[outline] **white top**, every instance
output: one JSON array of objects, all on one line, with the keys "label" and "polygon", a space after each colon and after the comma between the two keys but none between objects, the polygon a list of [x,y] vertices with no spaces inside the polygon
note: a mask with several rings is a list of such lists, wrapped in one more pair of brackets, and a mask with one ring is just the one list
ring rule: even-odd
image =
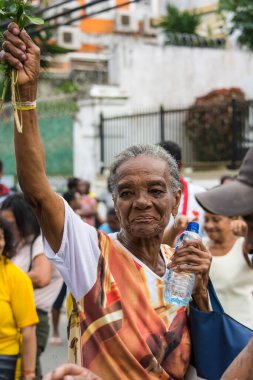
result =
[{"label": "white top", "polygon": [[[196,200],[195,195],[196,194],[206,191],[207,190],[198,185],[191,183],[187,181],[188,185],[188,199],[187,216],[190,217],[195,217],[196,213],[198,213],[198,219],[195,221],[198,222],[200,226],[200,233],[202,236],[203,232],[203,228],[205,212],[203,209]],[[178,216],[182,215],[184,200],[184,194],[182,191],[182,194],[178,211]],[[173,216],[171,216],[168,226],[172,227],[174,220]]]},{"label": "white top", "polygon": [[[63,279],[57,269],[52,265],[52,277],[50,283],[46,286],[42,288],[34,289],[34,293],[36,308],[40,309],[44,311],[49,312],[53,304],[59,293],[63,283]],[[30,245],[26,244],[20,250],[12,259],[13,264],[14,263],[27,274],[30,264]],[[44,255],[43,242],[40,234],[34,242],[32,250],[32,259],[42,254]]]},{"label": "white top", "polygon": [[[241,323],[253,329],[253,269],[249,267],[243,255],[243,246],[244,238],[243,237],[237,239],[231,250],[225,256],[213,256],[210,272],[210,276],[216,292],[225,312],[232,317]],[[208,238],[203,238],[204,243],[208,245]]]},{"label": "white top", "polygon": [[54,264],[61,273],[67,286],[69,291],[73,294],[76,300],[80,300],[93,286],[97,278],[97,270],[100,252],[97,232],[95,228],[88,224],[83,222],[69,206],[65,200],[63,199],[65,207],[65,217],[63,237],[59,251],[55,254],[44,237],[44,250],[48,258],[53,261]]},{"label": "white top", "polygon": [[[64,200],[65,208],[65,222],[63,236],[61,246],[58,252],[55,254],[44,237],[44,250],[47,256],[54,264],[61,273],[67,286],[69,291],[73,294],[76,300],[78,301],[89,292],[97,279],[97,272],[98,262],[101,254],[98,239],[98,234],[95,228],[88,224],[83,222]],[[145,269],[148,282],[151,281],[149,274],[151,273],[153,278],[164,280],[166,277],[166,272],[161,278],[156,274],[147,266],[129,251],[125,248],[123,249],[141,266]],[[163,247],[161,247],[161,252],[166,265],[169,262],[163,251]],[[117,240],[117,233],[108,234],[112,240]],[[121,244],[118,240],[118,244],[121,245]]]}]

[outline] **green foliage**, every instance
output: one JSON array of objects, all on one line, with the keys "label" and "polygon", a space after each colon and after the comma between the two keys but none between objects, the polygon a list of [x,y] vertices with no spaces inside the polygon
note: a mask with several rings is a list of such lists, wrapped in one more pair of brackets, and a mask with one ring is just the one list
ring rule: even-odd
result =
[{"label": "green foliage", "polygon": [[[17,23],[21,29],[31,24],[36,25],[41,25],[45,22],[40,18],[33,16],[34,11],[38,9],[31,5],[31,1],[23,0],[0,0],[0,21],[13,21]],[[62,47],[54,43],[51,31],[38,31],[34,39],[36,43],[40,48],[41,52],[41,67],[45,69],[48,65],[47,57],[52,57],[59,54],[64,54],[70,52],[71,50]],[[0,94],[2,94],[0,101],[0,109],[4,101],[4,100],[9,101],[11,100],[10,85],[10,68],[6,65],[2,64],[0,67]],[[0,44],[3,37],[0,32]],[[44,1],[45,7],[47,3],[47,0]],[[0,25],[0,29],[3,30],[3,26]]]},{"label": "green foliage", "polygon": [[57,88],[61,93],[69,94],[77,92],[79,89],[79,88],[76,83],[75,83],[71,80],[66,80],[62,82]]},{"label": "green foliage", "polygon": [[182,11],[182,12],[172,5],[167,5],[167,14],[164,18],[157,26],[162,28],[166,34],[171,33],[177,33],[196,34],[196,30],[200,23],[200,17],[196,14],[192,12],[186,11]]},{"label": "green foliage", "polygon": [[237,30],[240,31],[240,35],[238,41],[242,46],[246,46],[253,51],[253,0],[219,0],[219,7],[220,11],[232,12],[233,15],[231,20],[232,26],[228,32],[232,33]]},{"label": "green foliage", "polygon": [[231,131],[232,125],[232,99],[236,99],[237,103],[237,116],[236,120],[237,130],[237,139],[239,142],[243,131],[246,114],[246,103],[243,92],[240,89],[234,88],[226,89],[215,90],[202,97],[198,98],[193,106],[189,110],[186,121],[186,133],[190,138],[194,148],[196,161],[206,161],[210,162],[221,161],[226,161],[231,157],[232,149],[232,135]]},{"label": "green foliage", "polygon": [[[20,29],[22,29],[29,24],[41,25],[45,23],[42,19],[35,17],[30,14],[33,8],[30,1],[26,0],[0,0],[0,21],[13,21],[18,25]],[[11,68],[6,64],[1,64],[0,67],[1,74],[0,76],[2,84],[3,82],[3,87],[1,92],[0,107],[0,111],[1,111],[3,104],[5,100],[8,89],[9,84],[11,80]],[[0,41],[3,37],[1,34]]]},{"label": "green foliage", "polygon": [[32,7],[31,3],[27,0],[0,0],[0,20],[8,21],[9,20],[13,21],[18,24],[21,29],[22,29],[27,25],[31,23],[37,25],[42,25],[44,22],[41,18],[35,17],[29,14],[31,13]]}]

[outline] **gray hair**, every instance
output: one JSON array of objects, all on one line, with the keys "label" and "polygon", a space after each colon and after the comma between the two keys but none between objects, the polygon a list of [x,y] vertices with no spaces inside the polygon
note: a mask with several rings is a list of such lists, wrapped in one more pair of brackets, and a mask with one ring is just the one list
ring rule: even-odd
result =
[{"label": "gray hair", "polygon": [[161,147],[162,146],[156,145],[147,144],[145,145],[140,144],[131,146],[114,157],[113,161],[110,168],[109,180],[108,178],[110,188],[113,195],[116,195],[117,176],[116,171],[122,164],[130,159],[140,156],[151,156],[157,159],[161,159],[167,163],[170,171],[171,181],[171,189],[172,193],[176,193],[181,187],[179,173],[177,164],[174,158]]}]

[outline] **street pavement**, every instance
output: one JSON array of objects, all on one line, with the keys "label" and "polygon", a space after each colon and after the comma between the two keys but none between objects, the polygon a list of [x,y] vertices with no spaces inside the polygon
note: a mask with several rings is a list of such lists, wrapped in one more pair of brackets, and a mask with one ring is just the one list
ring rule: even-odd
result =
[{"label": "street pavement", "polygon": [[[48,342],[45,352],[41,355],[41,360],[43,375],[47,374],[46,373],[51,371],[61,364],[65,362],[67,362],[67,337],[66,333],[67,325],[67,320],[66,315],[65,313],[61,313],[60,322],[60,334],[62,341],[63,339],[63,344],[59,345],[53,345]],[[51,337],[51,332],[52,330],[50,326],[50,328],[50,335]]]}]

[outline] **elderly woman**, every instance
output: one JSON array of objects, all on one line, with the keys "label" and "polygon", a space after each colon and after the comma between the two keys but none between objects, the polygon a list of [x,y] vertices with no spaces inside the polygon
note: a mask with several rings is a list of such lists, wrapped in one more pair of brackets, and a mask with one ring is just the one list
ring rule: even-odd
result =
[{"label": "elderly woman", "polygon": [[79,218],[62,198],[53,192],[46,178],[42,150],[37,123],[35,104],[37,81],[39,70],[39,48],[34,44],[25,31],[20,31],[16,25],[12,23],[4,34],[3,49],[0,54],[0,58],[18,70],[18,80],[20,103],[16,104],[23,121],[23,134],[15,132],[15,147],[18,178],[26,197],[34,208],[45,238],[45,250],[62,274],[71,294],[68,300],[69,318],[69,346],[72,351],[71,360],[86,367],[105,380],[142,379],[183,379],[189,365],[191,345],[185,308],[166,303],[164,299],[165,278],[168,267],[176,267],[178,271],[186,269],[197,274],[193,296],[201,310],[208,310],[207,281],[211,258],[210,254],[201,242],[186,243],[174,256],[169,247],[161,245],[163,233],[171,214],[176,216],[181,193],[178,173],[175,161],[159,146],[134,146],[121,153],[115,160],[111,168],[110,181],[115,208],[122,230],[117,234],[108,236],[98,232]]}]

